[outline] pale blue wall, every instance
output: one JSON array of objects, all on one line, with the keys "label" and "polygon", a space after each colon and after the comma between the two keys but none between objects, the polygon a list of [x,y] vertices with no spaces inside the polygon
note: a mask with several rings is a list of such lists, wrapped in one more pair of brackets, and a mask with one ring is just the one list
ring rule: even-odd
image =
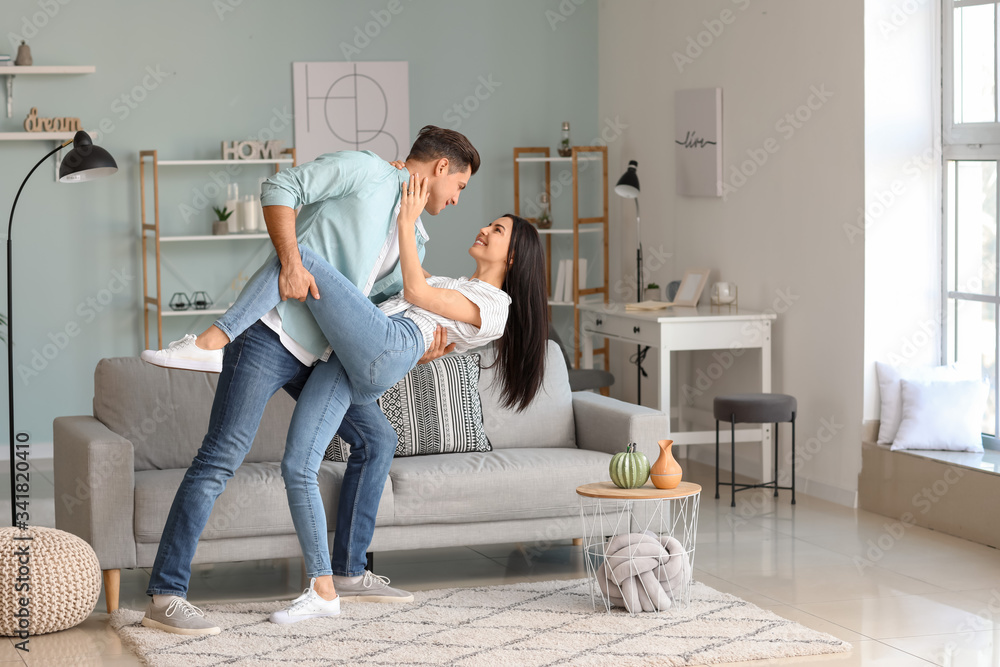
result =
[{"label": "pale blue wall", "polygon": [[[91,413],[93,370],[99,358],[137,354],[142,344],[140,301],[138,150],[156,148],[163,159],[216,157],[220,140],[246,137],[269,125],[276,109],[292,109],[291,62],[344,60],[339,44],[355,39],[355,31],[393,3],[388,0],[345,1],[179,0],[160,2],[128,0],[5,0],[0,6],[1,52],[10,52],[10,34],[29,32],[35,65],[96,65],[95,75],[21,78],[16,79],[14,117],[0,117],[0,131],[18,131],[32,105],[44,116],[79,116],[87,128],[97,128],[103,119],[115,127],[101,142],[117,159],[121,170],[112,178],[79,185],[55,184],[51,163],[39,168],[21,197],[15,222],[15,366],[26,364],[66,327],[80,331],[27,384],[16,377],[18,430],[29,430],[34,442],[50,442],[54,416]],[[511,148],[517,145],[556,145],[560,121],[572,120],[575,144],[597,136],[597,4],[594,0],[400,1],[400,11],[355,60],[409,60],[411,134],[427,123],[455,127],[447,110],[475,92],[479,77],[490,77],[501,85],[457,129],[467,134],[482,154],[483,166],[458,205],[430,221],[429,271],[445,274],[468,273],[472,265],[466,253],[474,227],[513,207]],[[179,276],[164,273],[164,294],[183,287],[219,293],[233,269],[253,260],[254,247],[230,245],[233,256],[220,262],[192,250],[196,263],[172,262]],[[0,141],[0,200],[5,220],[18,183],[51,143]],[[206,181],[207,171],[164,174],[161,208],[165,224],[177,225],[176,206]],[[144,83],[150,88],[134,110],[119,99]],[[118,273],[135,278],[116,294]],[[294,143],[290,124],[275,137]],[[148,68],[168,74],[160,81],[148,76]],[[183,331],[165,326],[166,339]]]}]

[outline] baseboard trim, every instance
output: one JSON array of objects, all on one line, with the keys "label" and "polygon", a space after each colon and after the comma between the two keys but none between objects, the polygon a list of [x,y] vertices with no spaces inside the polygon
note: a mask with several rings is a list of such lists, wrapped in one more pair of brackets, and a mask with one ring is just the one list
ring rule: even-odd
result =
[{"label": "baseboard trim", "polygon": [[[815,480],[797,473],[796,482],[796,492],[852,508],[858,508],[858,494],[857,490],[846,489]],[[688,457],[697,462],[714,467],[715,463],[714,443],[710,445],[689,445]],[[756,479],[756,473],[760,468],[759,459],[751,459],[741,456],[737,453],[736,462],[738,475],[746,475],[750,470],[755,473],[749,477]],[[728,442],[726,447],[721,448],[720,455],[720,472],[725,471],[722,475],[725,481],[730,470],[729,465],[729,449]],[[782,477],[782,483],[789,481]]]}]

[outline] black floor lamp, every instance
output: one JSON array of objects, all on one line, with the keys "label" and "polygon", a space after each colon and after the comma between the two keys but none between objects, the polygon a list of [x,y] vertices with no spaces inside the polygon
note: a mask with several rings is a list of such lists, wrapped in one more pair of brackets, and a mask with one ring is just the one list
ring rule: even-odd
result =
[{"label": "black floor lamp", "polygon": [[[624,198],[635,200],[636,208],[637,245],[636,260],[637,272],[636,276],[637,290],[637,302],[643,301],[643,267],[639,203],[638,198],[640,190],[637,174],[637,161],[630,160],[626,171],[618,181],[615,187],[615,193]],[[637,345],[637,352],[635,358],[637,369],[637,404],[641,405],[641,380],[646,374],[642,366],[646,353],[650,350],[648,346]]]},{"label": "black floor lamp", "polygon": [[14,412],[12,285],[12,240],[11,235],[15,209],[21,193],[28,180],[38,167],[54,154],[72,142],[73,147],[63,159],[59,169],[59,181],[67,183],[87,181],[113,174],[118,170],[115,160],[106,150],[94,145],[88,133],[84,131],[78,131],[72,140],[67,141],[45,155],[28,173],[17,192],[11,210],[8,229],[7,250],[7,325],[8,371],[10,472],[12,525],[18,525],[15,497],[15,437]]}]

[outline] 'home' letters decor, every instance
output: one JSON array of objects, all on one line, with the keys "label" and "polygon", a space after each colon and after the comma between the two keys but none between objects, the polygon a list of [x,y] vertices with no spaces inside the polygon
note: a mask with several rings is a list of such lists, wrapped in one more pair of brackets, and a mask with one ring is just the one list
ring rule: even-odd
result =
[{"label": "'home' letters decor", "polygon": [[249,141],[238,141],[222,142],[222,159],[227,160],[276,159],[281,155],[284,142],[273,140],[265,142],[248,140]]}]

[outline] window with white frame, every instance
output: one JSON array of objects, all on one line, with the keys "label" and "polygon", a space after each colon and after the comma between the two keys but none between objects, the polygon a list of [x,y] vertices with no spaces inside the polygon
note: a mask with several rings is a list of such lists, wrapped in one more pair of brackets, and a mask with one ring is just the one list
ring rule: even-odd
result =
[{"label": "window with white frame", "polygon": [[998,355],[1000,348],[997,319],[1000,306],[1000,235],[998,231],[998,165],[1000,161],[1000,124],[997,83],[1000,24],[1000,0],[942,0],[942,139],[944,195],[943,281],[946,361],[980,366],[990,382],[989,408],[984,418],[983,433],[996,438],[1000,432],[1000,411],[998,407]]}]

